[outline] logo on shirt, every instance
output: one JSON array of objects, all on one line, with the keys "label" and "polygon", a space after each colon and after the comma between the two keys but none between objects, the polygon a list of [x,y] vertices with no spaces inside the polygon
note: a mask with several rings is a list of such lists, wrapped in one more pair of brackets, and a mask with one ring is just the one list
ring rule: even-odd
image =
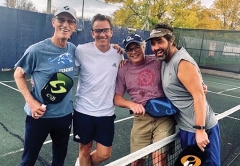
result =
[{"label": "logo on shirt", "polygon": [[48,59],[48,61],[52,63],[53,62],[55,62],[59,64],[66,64],[70,62],[70,63],[73,62],[72,55],[69,53],[65,53],[63,54],[62,54],[59,56],[53,59],[51,58]]},{"label": "logo on shirt", "polygon": [[117,67],[116,63],[115,63],[111,66],[116,67]]},{"label": "logo on shirt", "polygon": [[63,53],[65,54],[62,54],[55,58],[48,58],[48,60],[50,67],[52,71],[56,71],[65,73],[66,72],[70,72],[74,70],[74,63],[72,54],[68,53]]},{"label": "logo on shirt", "polygon": [[154,73],[150,70],[146,69],[144,70],[143,70],[140,72],[139,73],[137,77],[138,84],[141,86],[151,86],[153,83],[155,79]]}]

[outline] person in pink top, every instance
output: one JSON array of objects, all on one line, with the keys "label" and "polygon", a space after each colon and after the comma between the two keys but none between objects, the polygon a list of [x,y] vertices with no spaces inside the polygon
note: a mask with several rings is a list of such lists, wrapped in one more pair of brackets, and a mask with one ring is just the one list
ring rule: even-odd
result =
[{"label": "person in pink top", "polygon": [[[161,80],[161,73],[160,71],[162,62],[157,60],[155,56],[145,56],[145,41],[143,41],[139,35],[135,34],[131,34],[124,39],[123,43],[125,50],[127,56],[129,60],[122,68],[119,68],[116,83],[116,88],[115,92],[114,101],[115,105],[121,107],[131,109],[134,115],[133,126],[131,132],[130,149],[131,153],[136,151],[171,135],[175,133],[175,121],[173,117],[169,116],[157,118],[151,116],[145,112],[144,106],[149,99],[160,97],[164,97]],[[166,165],[167,161],[167,149],[163,148],[160,152],[154,152],[152,155],[153,161],[153,165]],[[140,159],[130,164],[134,166],[144,165],[144,159]],[[131,101],[124,97],[125,91],[130,95]]]}]

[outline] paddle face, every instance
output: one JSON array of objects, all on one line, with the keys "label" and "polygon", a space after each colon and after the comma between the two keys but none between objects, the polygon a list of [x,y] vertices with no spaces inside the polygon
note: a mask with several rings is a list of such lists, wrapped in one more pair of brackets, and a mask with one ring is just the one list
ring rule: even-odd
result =
[{"label": "paddle face", "polygon": [[168,98],[164,97],[159,97],[161,98],[156,98],[148,100],[144,107],[147,113],[150,115],[155,117],[170,116],[175,114],[178,113],[178,109],[174,106]]},{"label": "paddle face", "polygon": [[42,89],[41,91],[41,95],[44,101],[44,104],[56,104],[62,101],[67,94],[71,89],[73,85],[73,81],[70,77],[63,73],[57,72],[58,73],[54,73]]},{"label": "paddle face", "polygon": [[185,148],[179,155],[174,164],[174,166],[202,166],[206,165],[204,163],[206,159],[207,155],[207,153],[200,150],[196,143],[195,145],[190,145]]}]

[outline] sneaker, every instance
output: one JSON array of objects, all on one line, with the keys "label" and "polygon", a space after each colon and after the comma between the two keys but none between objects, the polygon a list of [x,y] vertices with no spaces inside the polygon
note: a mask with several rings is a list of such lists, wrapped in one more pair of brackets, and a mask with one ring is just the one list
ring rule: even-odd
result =
[{"label": "sneaker", "polygon": [[75,166],[80,166],[79,161],[79,156],[76,161]]}]

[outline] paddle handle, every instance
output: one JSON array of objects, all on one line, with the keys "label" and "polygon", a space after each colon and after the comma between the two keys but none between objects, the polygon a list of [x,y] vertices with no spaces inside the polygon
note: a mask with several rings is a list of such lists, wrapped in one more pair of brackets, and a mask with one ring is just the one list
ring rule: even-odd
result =
[{"label": "paddle handle", "polygon": [[42,108],[46,108],[46,105],[44,104],[41,105]]}]

